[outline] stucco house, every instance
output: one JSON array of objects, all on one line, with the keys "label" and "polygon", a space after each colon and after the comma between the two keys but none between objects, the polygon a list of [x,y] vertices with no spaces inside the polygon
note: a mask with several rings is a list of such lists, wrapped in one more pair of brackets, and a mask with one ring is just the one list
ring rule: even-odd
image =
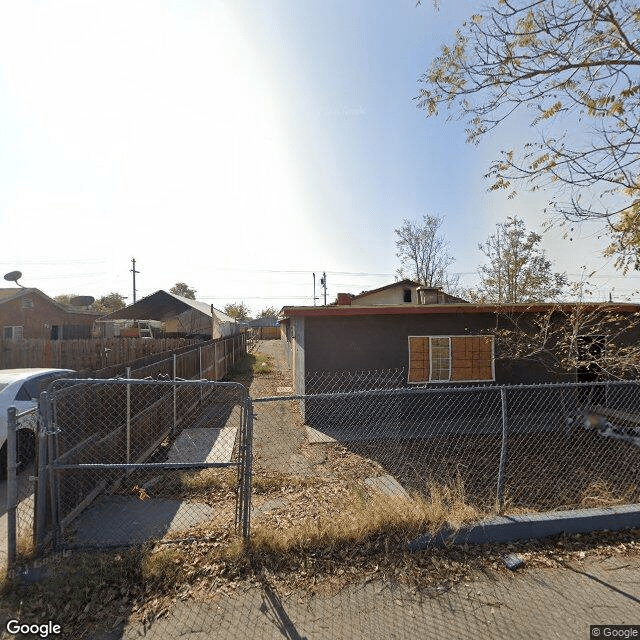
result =
[{"label": "stucco house", "polygon": [[[402,370],[402,385],[407,386],[419,385],[518,384],[578,380],[584,373],[569,371],[540,360],[507,356],[501,352],[496,335],[503,329],[517,325],[524,332],[536,332],[536,318],[549,313],[559,323],[577,306],[573,303],[503,305],[487,304],[472,304],[429,290],[430,299],[417,286],[416,293],[436,302],[353,304],[355,298],[341,293],[337,304],[324,307],[284,307],[281,312],[282,337],[288,348],[295,392],[300,394],[324,391],[313,385],[319,372],[360,372],[390,370]],[[640,311],[640,305],[630,304],[596,303],[582,306],[585,310],[610,312],[631,318]],[[616,335],[616,339],[632,344],[640,339],[640,327],[633,321],[630,329]],[[578,337],[593,348],[603,349],[608,336],[593,335],[587,331],[587,335]],[[380,290],[375,290],[367,301],[379,300]],[[394,289],[406,288],[402,282]],[[385,295],[390,295],[389,289],[383,287]]]},{"label": "stucco house", "polygon": [[426,287],[413,280],[406,279],[371,290],[365,291],[357,295],[345,293],[339,293],[335,304],[340,305],[363,306],[394,305],[429,304],[440,304],[465,303],[466,301],[458,297],[451,295],[436,287]]}]

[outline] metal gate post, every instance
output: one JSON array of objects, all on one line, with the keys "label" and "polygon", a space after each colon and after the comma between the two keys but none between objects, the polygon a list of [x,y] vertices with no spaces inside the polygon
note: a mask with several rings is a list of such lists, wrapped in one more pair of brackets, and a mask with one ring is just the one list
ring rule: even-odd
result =
[{"label": "metal gate post", "polygon": [[55,395],[51,404],[47,403],[47,410],[48,414],[46,435],[47,439],[47,477],[49,486],[50,508],[51,509],[50,518],[53,548],[56,549],[59,544],[59,487],[58,478],[55,467],[55,463],[57,459],[57,430],[53,416],[55,410],[52,406],[55,401]]},{"label": "metal gate post", "polygon": [[16,453],[17,445],[16,441],[17,421],[16,417],[17,411],[16,407],[9,407],[7,411],[7,438],[6,442],[7,464],[7,533],[8,570],[12,570],[16,563],[17,549],[17,525],[16,521],[17,511],[17,457]]},{"label": "metal gate post", "polygon": [[[203,370],[202,351],[202,347],[198,347],[199,367],[199,375],[198,379],[203,381]],[[200,402],[202,402],[204,393],[204,388],[201,384],[199,389],[200,393]]]},{"label": "metal gate post", "polygon": [[40,394],[39,403],[39,410],[38,447],[36,488],[35,497],[36,506],[35,529],[35,542],[37,555],[41,555],[43,550],[45,535],[46,505],[47,479],[46,465],[47,455],[47,438],[46,433],[48,429],[48,395],[45,390]]},{"label": "metal gate post", "polygon": [[245,439],[243,449],[243,496],[242,529],[243,539],[248,543],[250,536],[251,493],[252,489],[252,453],[253,431],[253,408],[251,398],[247,397],[245,401],[245,416],[246,428]]}]

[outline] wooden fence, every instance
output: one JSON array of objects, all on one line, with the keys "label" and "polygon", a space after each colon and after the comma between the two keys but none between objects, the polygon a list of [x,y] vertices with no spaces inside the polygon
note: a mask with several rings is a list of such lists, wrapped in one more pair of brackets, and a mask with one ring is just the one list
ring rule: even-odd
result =
[{"label": "wooden fence", "polygon": [[171,353],[177,350],[182,351],[202,343],[197,340],[188,340],[180,338],[150,339],[129,338],[65,340],[54,341],[38,339],[30,339],[15,341],[0,341],[0,369],[35,367],[68,368],[81,372],[93,372],[130,363],[159,354]]},{"label": "wooden fence", "polygon": [[250,329],[252,339],[261,339],[265,340],[272,339],[280,339],[281,335],[280,327],[255,327]]}]

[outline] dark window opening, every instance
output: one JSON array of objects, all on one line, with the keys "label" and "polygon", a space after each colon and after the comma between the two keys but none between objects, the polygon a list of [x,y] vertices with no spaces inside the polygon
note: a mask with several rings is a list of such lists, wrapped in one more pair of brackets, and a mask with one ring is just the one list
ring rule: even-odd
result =
[{"label": "dark window opening", "polygon": [[403,293],[404,295],[404,302],[407,303],[411,303],[412,301],[412,293],[411,289],[404,289]]}]

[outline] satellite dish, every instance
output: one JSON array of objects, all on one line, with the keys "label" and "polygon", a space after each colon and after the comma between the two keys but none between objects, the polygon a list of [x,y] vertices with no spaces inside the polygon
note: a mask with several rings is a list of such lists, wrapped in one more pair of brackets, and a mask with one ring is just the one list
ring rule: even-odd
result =
[{"label": "satellite dish", "polygon": [[4,275],[4,279],[8,281],[16,281],[22,277],[22,273],[19,271],[13,271]]},{"label": "satellite dish", "polygon": [[95,300],[95,298],[91,296],[77,296],[70,299],[70,304],[74,306],[81,307],[87,307],[91,305]]},{"label": "satellite dish", "polygon": [[21,272],[16,270],[8,273],[4,275],[4,279],[8,281],[14,281],[18,286],[22,286],[16,281],[22,277],[22,273]]}]

